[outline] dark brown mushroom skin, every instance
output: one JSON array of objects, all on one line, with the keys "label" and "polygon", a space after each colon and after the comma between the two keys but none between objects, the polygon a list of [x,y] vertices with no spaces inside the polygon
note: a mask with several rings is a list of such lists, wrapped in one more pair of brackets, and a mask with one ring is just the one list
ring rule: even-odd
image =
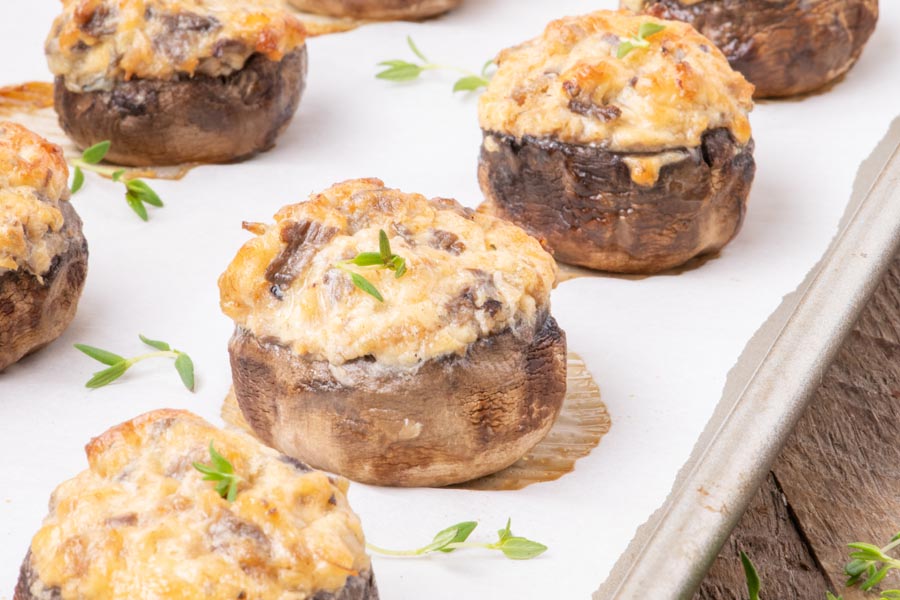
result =
[{"label": "dark brown mushroom skin", "polygon": [[[348,578],[344,586],[339,590],[333,592],[327,591],[317,591],[310,600],[379,600],[379,595],[373,571],[369,570]],[[21,566],[19,578],[14,593],[13,600],[61,600],[61,593],[58,587],[47,588],[40,584],[40,580],[31,563],[31,554],[29,550]],[[34,589],[40,590],[35,594]]]},{"label": "dark brown mushroom skin", "polygon": [[62,127],[70,138],[82,149],[108,139],[112,144],[106,159],[112,163],[131,166],[154,166],[190,163],[224,163],[243,160],[273,147],[277,138],[292,120],[304,89],[307,69],[307,52],[305,45],[274,62],[260,54],[253,55],[242,69],[224,77],[186,76],[173,81],[141,79],[117,82],[113,90],[78,93],[68,90],[60,76],[55,81],[55,106]]},{"label": "dark brown mushroom skin", "polygon": [[691,5],[682,4],[679,0],[653,0],[644,10],[660,18],[686,21],[717,45],[735,69],[756,86],[755,98],[786,97],[810,92],[820,88],[845,73],[856,62],[875,27],[878,16],[878,0],[707,0]]},{"label": "dark brown mushroom skin", "polygon": [[42,277],[42,281],[32,274],[23,270],[9,271],[0,275],[0,372],[25,356],[42,348],[60,336],[74,318],[87,274],[88,254],[87,244],[81,230],[81,220],[69,202],[63,200],[59,205],[65,221],[61,234],[70,239],[70,245],[66,251],[54,258],[49,272]]},{"label": "dark brown mushroom skin", "polygon": [[463,0],[288,0],[294,7],[303,11],[337,17],[382,20],[419,20],[437,16],[447,12],[459,6]]},{"label": "dark brown mushroom skin", "polygon": [[566,389],[566,337],[551,316],[542,318],[529,339],[522,339],[509,330],[478,340],[469,346],[467,354],[428,360],[412,371],[399,371],[362,357],[336,368],[325,361],[307,359],[270,340],[263,340],[238,327],[229,345],[236,398],[247,421],[264,442],[317,468],[337,473],[353,480],[376,485],[409,487],[442,486],[469,480],[504,469],[524,455],[546,435],[560,412]]},{"label": "dark brown mushroom skin", "polygon": [[662,167],[657,182],[649,187],[633,182],[626,157],[651,155],[609,151],[599,147],[565,143],[525,136],[520,142],[510,136],[485,132],[479,163],[479,180],[486,199],[483,210],[517,224],[542,241],[558,261],[597,270],[621,273],[651,274],[679,266],[695,257],[721,250],[738,232],[745,217],[747,198],[755,172],[752,140],[744,146],[737,143],[728,129],[707,130],[699,148],[673,149],[684,154],[683,160]]}]

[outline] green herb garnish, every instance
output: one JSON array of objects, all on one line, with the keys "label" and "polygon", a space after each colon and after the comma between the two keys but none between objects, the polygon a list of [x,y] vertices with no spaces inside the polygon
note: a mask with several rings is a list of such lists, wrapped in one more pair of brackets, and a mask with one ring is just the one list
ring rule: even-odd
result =
[{"label": "green herb garnish", "polygon": [[85,170],[109,177],[115,182],[122,182],[126,187],[125,201],[142,220],[147,221],[149,217],[146,205],[157,207],[163,207],[163,202],[155,191],[143,180],[127,178],[125,169],[99,166],[100,162],[104,159],[111,146],[110,141],[103,141],[85,150],[80,158],[71,162],[74,168],[71,191],[74,195],[83,187],[85,180],[84,174]]},{"label": "green herb garnish", "polygon": [[[872,544],[856,542],[847,545],[853,550],[850,554],[851,561],[845,567],[845,572],[848,577],[846,584],[849,587],[859,585],[862,590],[868,591],[877,585],[893,570],[900,570],[900,561],[887,553],[900,545],[900,532],[890,540],[886,546],[880,548]],[[880,591],[882,600],[893,600],[900,599],[900,590],[893,589]]]},{"label": "green herb garnish", "polygon": [[494,64],[492,59],[485,63],[479,74],[462,68],[441,64],[433,63],[421,52],[414,42],[411,37],[407,36],[407,43],[412,51],[422,62],[418,63],[395,59],[379,62],[378,67],[387,67],[377,74],[377,78],[396,82],[411,81],[419,78],[423,72],[431,70],[452,70],[464,75],[456,81],[453,87],[453,92],[468,91],[474,91],[480,88],[488,86],[490,79],[489,69]]},{"label": "green herb garnish", "polygon": [[360,253],[354,259],[342,261],[336,264],[336,268],[348,274],[356,287],[372,296],[380,302],[384,302],[384,298],[377,288],[368,280],[360,274],[349,268],[353,266],[369,270],[387,269],[395,272],[395,278],[400,279],[407,271],[406,260],[392,252],[387,234],[384,230],[379,230],[379,251]]},{"label": "green herb garnish", "polygon": [[229,502],[234,502],[237,495],[239,484],[244,480],[234,473],[234,469],[231,463],[215,450],[213,441],[210,441],[209,450],[211,465],[207,465],[196,462],[192,463],[193,468],[205,475],[203,481],[216,481],[215,489],[218,494]]},{"label": "green herb garnish", "polygon": [[93,389],[103,387],[117,380],[135,364],[147,359],[166,357],[175,359],[174,365],[183,383],[188,390],[193,391],[195,386],[194,365],[192,359],[184,352],[171,348],[168,343],[149,339],[140,334],[140,339],[147,345],[158,351],[127,359],[117,354],[98,348],[82,344],[75,344],[75,348],[97,361],[109,366],[108,368],[98,372],[86,383],[86,387]]},{"label": "green herb garnish", "polygon": [[640,27],[637,35],[630,38],[622,38],[618,47],[617,56],[620,60],[625,57],[631,52],[637,48],[645,48],[649,46],[648,38],[666,29],[666,26],[648,22],[644,22]]},{"label": "green herb garnish", "polygon": [[510,528],[512,520],[508,520],[506,527],[498,531],[498,540],[493,543],[475,543],[466,541],[479,524],[471,521],[456,524],[437,533],[430,544],[414,550],[402,551],[384,549],[367,543],[367,548],[372,552],[388,556],[403,557],[412,557],[425,555],[434,552],[440,552],[449,553],[459,549],[468,548],[476,548],[501,551],[507,558],[515,560],[529,560],[542,554],[548,549],[544,545],[522,537],[514,536]]},{"label": "green herb garnish", "polygon": [[759,594],[761,586],[760,579],[755,567],[749,557],[742,551],[740,553],[740,557],[745,574],[750,600],[759,600]]}]

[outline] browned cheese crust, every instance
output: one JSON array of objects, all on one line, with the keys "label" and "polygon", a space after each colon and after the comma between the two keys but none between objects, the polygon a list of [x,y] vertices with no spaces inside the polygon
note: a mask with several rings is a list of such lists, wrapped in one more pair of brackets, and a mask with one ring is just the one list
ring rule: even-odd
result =
[{"label": "browned cheese crust", "polygon": [[0,273],[0,371],[27,355],[41,348],[59,337],[74,318],[87,274],[88,253],[87,244],[81,230],[81,220],[69,202],[62,202],[59,207],[65,221],[61,234],[72,240],[67,251],[54,258],[49,272],[40,277],[24,270],[17,270]]},{"label": "browned cheese crust", "polygon": [[559,414],[565,393],[566,361],[566,338],[552,317],[547,317],[527,343],[507,331],[473,343],[467,355],[428,360],[413,374],[400,375],[380,369],[370,361],[361,358],[344,365],[338,380],[326,361],[312,361],[274,343],[261,341],[249,332],[238,330],[229,345],[237,399],[247,420],[263,440],[290,455],[301,457],[312,465],[364,483],[404,487],[448,485],[484,476],[508,467],[544,438]]},{"label": "browned cheese crust", "polygon": [[485,210],[519,224],[534,235],[543,238],[559,261],[595,269],[625,273],[652,273],[675,267],[695,257],[720,250],[739,232],[746,210],[746,200],[754,176],[753,143],[737,145],[728,130],[716,129],[705,134],[700,148],[679,150],[684,157],[663,167],[655,184],[650,188],[634,183],[626,159],[630,156],[647,156],[563,143],[545,139],[525,138],[520,142],[510,137],[486,132],[480,160],[479,179],[486,198]]},{"label": "browned cheese crust", "polygon": [[[482,211],[513,221],[541,240],[560,262],[618,273],[655,273],[678,266],[697,256],[718,251],[736,235],[744,219],[746,203],[755,169],[749,120],[752,88],[711,43],[685,23],[623,12],[601,11],[551,22],[541,36],[499,53],[497,73],[480,101],[479,116],[483,134],[478,177],[486,199]],[[640,45],[622,53],[623,46],[648,24],[660,28]]]},{"label": "browned cheese crust", "polygon": [[[686,21],[712,40],[724,53],[734,68],[744,74],[756,87],[755,97],[761,98],[793,96],[816,90],[846,73],[857,60],[874,29],[878,18],[878,0],[704,0],[694,3],[677,0],[646,0],[643,4],[647,12],[662,18]],[[622,5],[629,5],[629,0],[623,0]]]},{"label": "browned cheese crust", "polygon": [[459,6],[463,0],[288,0],[292,5],[301,10],[318,14],[341,17],[381,20],[417,20],[433,17],[449,11]]},{"label": "browned cheese crust", "polygon": [[241,160],[272,148],[281,132],[287,127],[296,111],[304,88],[307,68],[307,51],[305,46],[274,62],[260,54],[254,55],[243,69],[222,77],[199,75],[172,80],[137,79],[119,82],[112,91],[73,92],[66,87],[61,76],[55,82],[55,105],[63,129],[79,146],[86,147],[103,140],[111,140],[111,147],[106,159],[121,165],[146,166],[197,162],[220,163]]}]

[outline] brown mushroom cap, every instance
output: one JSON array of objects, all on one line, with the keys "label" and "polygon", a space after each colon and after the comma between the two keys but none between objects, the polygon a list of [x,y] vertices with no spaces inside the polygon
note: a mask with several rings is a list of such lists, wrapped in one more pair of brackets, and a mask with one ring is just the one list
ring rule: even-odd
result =
[{"label": "brown mushroom cap", "polygon": [[61,235],[71,239],[68,250],[54,258],[50,271],[40,279],[32,273],[22,270],[8,271],[0,275],[0,371],[27,355],[50,343],[62,334],[74,317],[87,274],[88,249],[82,230],[81,220],[69,202],[60,202],[59,209],[65,220]]},{"label": "brown mushroom cap", "polygon": [[549,315],[541,321],[531,340],[523,340],[508,331],[475,341],[465,355],[430,359],[412,371],[383,368],[375,362],[361,358],[337,367],[320,360],[310,360],[238,327],[229,345],[236,397],[245,417],[260,439],[289,455],[315,466],[365,483],[394,486],[442,486],[474,479],[503,469],[523,456],[546,435],[559,413],[565,394],[566,366],[565,335]]},{"label": "brown mushroom cap", "polygon": [[459,6],[463,0],[288,0],[292,5],[300,10],[318,14],[341,17],[381,20],[418,20],[436,16],[449,11]]},{"label": "brown mushroom cap", "polygon": [[517,142],[514,138],[485,131],[480,159],[479,179],[486,198],[485,211],[518,224],[543,241],[560,261],[599,270],[624,273],[654,273],[680,265],[697,256],[720,250],[738,233],[746,211],[746,202],[755,171],[752,141],[740,146],[727,129],[715,129],[703,135],[701,147],[668,152],[655,183],[649,188],[634,182],[627,160],[635,155],[645,161],[653,155],[614,152],[595,147],[531,138]]},{"label": "brown mushroom cap", "polygon": [[166,165],[197,162],[214,163],[237,161],[272,148],[281,132],[287,127],[296,111],[304,87],[307,68],[307,51],[304,45],[275,62],[259,54],[254,55],[242,69],[223,77],[199,75],[172,80],[139,79],[117,82],[112,91],[74,92],[66,88],[62,77],[57,77],[55,84],[55,106],[63,129],[82,148],[105,140],[112,142],[106,159],[117,164],[136,166]]},{"label": "brown mushroom cap", "polygon": [[[878,16],[878,0],[704,0],[697,2],[686,2],[682,0],[646,0],[642,3],[647,12],[662,18],[686,21],[714,42],[725,54],[734,68],[744,74],[756,87],[755,98],[792,96],[813,91],[840,77],[852,67],[875,28]],[[622,0],[623,7],[633,5],[633,0]]]}]

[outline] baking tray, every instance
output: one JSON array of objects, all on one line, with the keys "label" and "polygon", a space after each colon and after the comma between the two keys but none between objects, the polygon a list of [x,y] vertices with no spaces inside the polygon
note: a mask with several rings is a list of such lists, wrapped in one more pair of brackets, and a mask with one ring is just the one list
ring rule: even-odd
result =
[{"label": "baking tray", "polygon": [[[350,496],[372,542],[385,547],[413,547],[450,523],[473,518],[482,524],[478,534],[488,536],[511,516],[515,532],[546,543],[551,549],[538,560],[523,564],[476,552],[414,560],[374,559],[384,598],[497,598],[676,597],[688,594],[736,519],[785,436],[818,375],[894,249],[897,202],[885,196],[886,174],[867,192],[890,152],[884,149],[867,166],[851,203],[858,168],[887,135],[900,95],[900,51],[891,33],[900,25],[900,3],[885,2],[881,24],[856,69],[826,93],[795,101],[760,104],[752,116],[759,168],[743,233],[720,255],[693,268],[652,278],[590,277],[563,282],[553,295],[554,313],[601,388],[614,424],[599,446],[562,479],[513,492],[381,489],[354,484]],[[219,312],[216,279],[246,237],[240,221],[267,221],[279,207],[345,178],[376,175],[397,188],[456,198],[473,207],[481,200],[474,172],[480,140],[474,96],[450,94],[453,76],[429,73],[423,81],[399,86],[374,79],[375,61],[409,56],[404,39],[410,33],[433,60],[479,68],[496,50],[537,34],[551,18],[615,6],[615,1],[472,0],[447,17],[422,24],[384,23],[310,41],[310,82],[296,119],[274,151],[241,165],[199,167],[181,180],[154,184],[168,204],[145,224],[132,216],[115,184],[91,178],[75,200],[92,251],[88,281],[77,318],[59,341],[0,375],[0,475],[7,484],[0,496],[0,590],[12,592],[18,564],[41,520],[52,488],[85,467],[82,445],[94,434],[145,411],[166,406],[191,410],[217,422],[229,379],[226,345],[232,326]],[[169,365],[142,365],[117,385],[91,393],[82,388],[95,366],[70,346],[81,341],[124,353],[138,350],[137,333],[169,341],[191,352],[198,368],[198,394],[186,394]],[[7,3],[0,12],[0,84],[48,78],[40,47],[58,3]]]}]

